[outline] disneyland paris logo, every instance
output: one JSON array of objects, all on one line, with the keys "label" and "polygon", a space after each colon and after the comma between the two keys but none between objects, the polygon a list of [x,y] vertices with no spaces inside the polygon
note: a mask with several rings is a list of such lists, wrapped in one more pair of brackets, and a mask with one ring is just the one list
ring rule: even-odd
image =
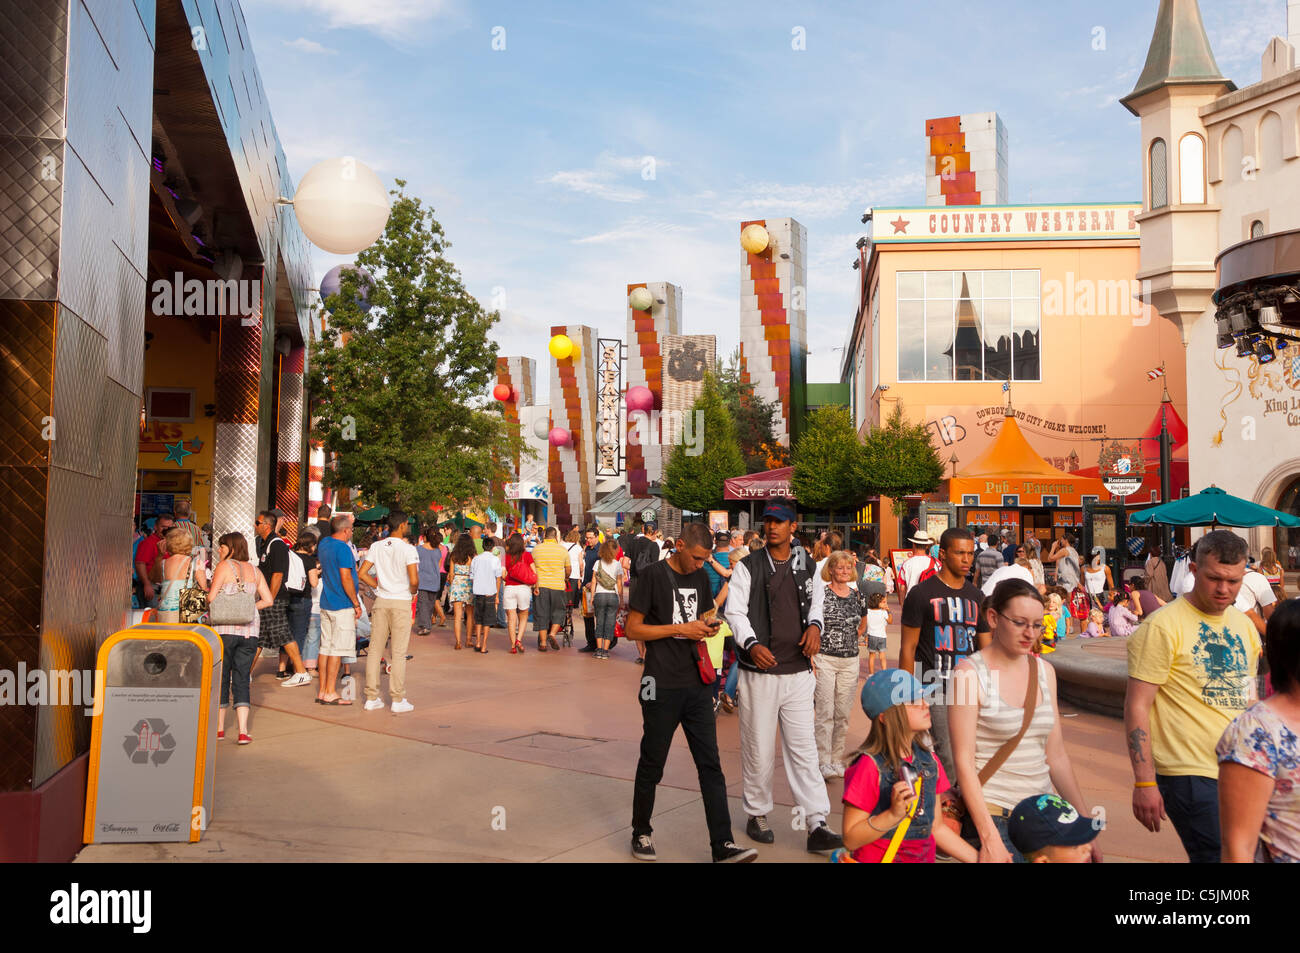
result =
[{"label": "disneyland paris logo", "polygon": [[67,707],[84,706],[84,715],[91,716],[101,714],[105,672],[96,670],[53,670],[35,669],[28,671],[25,662],[20,662],[16,670],[0,669],[0,706],[40,706]]},{"label": "disneyland paris logo", "polygon": [[74,881],[68,890],[56,890],[51,895],[50,923],[57,925],[130,925],[134,933],[141,934],[151,932],[152,890],[83,890]]}]

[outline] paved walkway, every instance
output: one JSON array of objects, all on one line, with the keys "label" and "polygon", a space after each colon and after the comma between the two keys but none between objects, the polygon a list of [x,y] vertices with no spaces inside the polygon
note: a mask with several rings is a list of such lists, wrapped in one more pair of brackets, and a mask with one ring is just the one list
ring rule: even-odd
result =
[{"label": "paved walkway", "polygon": [[[453,650],[450,632],[441,628],[428,638],[413,638],[406,696],[417,707],[411,713],[363,712],[360,700],[348,709],[314,705],[314,687],[280,688],[271,661],[260,662],[253,683],[252,745],[237,747],[232,730],[219,745],[213,819],[200,844],[92,845],[79,854],[78,861],[315,861],[348,860],[483,861],[632,861],[629,852],[632,787],[640,738],[639,677],[634,647],[624,642],[605,663],[570,649],[511,657],[505,632],[493,629],[488,655]],[[1171,828],[1153,836],[1138,825],[1128,808],[1132,784],[1119,721],[1063,707],[1065,739],[1081,784],[1109,819],[1101,844],[1109,860],[1182,861],[1186,858]],[[655,814],[656,844],[661,861],[708,861],[710,851],[694,766],[679,731],[658,793]],[[780,764],[775,773],[774,847],[760,847],[760,861],[823,862],[803,849],[803,833],[791,829],[793,799]],[[743,833],[737,715],[719,714],[718,735],[737,844],[749,845]],[[829,783],[834,829],[840,830],[842,781]],[[867,719],[858,709],[849,728],[851,747],[865,738]],[[889,658],[897,656],[898,625],[891,627]],[[364,681],[364,657],[356,673]]]}]

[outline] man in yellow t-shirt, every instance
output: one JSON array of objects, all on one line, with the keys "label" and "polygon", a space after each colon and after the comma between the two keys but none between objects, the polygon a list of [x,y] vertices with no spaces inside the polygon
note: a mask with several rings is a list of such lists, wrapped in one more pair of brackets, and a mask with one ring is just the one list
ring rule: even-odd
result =
[{"label": "man in yellow t-shirt", "polygon": [[557,541],[556,527],[547,527],[544,532],[544,541],[532,550],[531,555],[538,580],[534,590],[536,597],[534,604],[534,624],[538,634],[538,651],[547,651],[547,644],[553,651],[560,648],[556,636],[564,624],[564,616],[568,612],[567,597],[567,582],[569,563],[567,550]]},{"label": "man in yellow t-shirt", "polygon": [[1233,606],[1246,569],[1246,541],[1230,531],[1217,530],[1200,538],[1191,567],[1195,580],[1191,591],[1150,615],[1128,642],[1128,683],[1125,704],[1125,728],[1135,781],[1132,805],[1135,817],[1152,832],[1159,832],[1161,819],[1170,819],[1192,863],[1218,863],[1221,857],[1215,745],[1231,721],[1255,700],[1255,677],[1262,646],[1257,631],[1246,615]]}]

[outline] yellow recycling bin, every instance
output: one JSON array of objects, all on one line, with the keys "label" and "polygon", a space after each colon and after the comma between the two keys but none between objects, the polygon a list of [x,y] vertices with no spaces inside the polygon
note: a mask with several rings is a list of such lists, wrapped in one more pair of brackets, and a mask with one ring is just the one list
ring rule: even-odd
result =
[{"label": "yellow recycling bin", "polygon": [[222,650],[220,635],[206,625],[147,623],[116,632],[101,645],[97,661],[97,683],[103,686],[103,699],[97,698],[93,717],[84,834],[84,843],[198,841],[211,819]]}]

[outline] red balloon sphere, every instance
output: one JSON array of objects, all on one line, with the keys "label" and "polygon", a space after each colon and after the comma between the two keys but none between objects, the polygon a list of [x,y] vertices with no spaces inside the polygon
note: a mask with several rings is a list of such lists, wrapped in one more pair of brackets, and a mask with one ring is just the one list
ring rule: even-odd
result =
[{"label": "red balloon sphere", "polygon": [[493,390],[493,395],[496,400],[504,402],[511,400],[513,395],[513,390],[508,384],[497,384]]},{"label": "red balloon sphere", "polygon": [[563,428],[555,427],[550,430],[549,435],[549,441],[551,445],[558,447],[567,446],[570,442],[571,437],[569,431]]},{"label": "red balloon sphere", "polygon": [[649,412],[654,409],[655,399],[653,392],[649,388],[642,386],[635,386],[628,389],[626,399],[628,410],[632,412]]}]

